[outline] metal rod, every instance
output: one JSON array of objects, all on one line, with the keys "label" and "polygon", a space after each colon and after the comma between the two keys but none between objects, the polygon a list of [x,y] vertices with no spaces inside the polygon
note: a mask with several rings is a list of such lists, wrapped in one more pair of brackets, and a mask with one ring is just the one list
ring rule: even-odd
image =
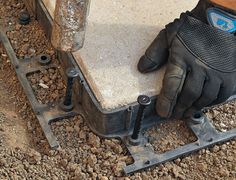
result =
[{"label": "metal rod", "polygon": [[90,0],[56,0],[56,5],[55,9],[53,26],[51,40],[52,44],[56,49],[68,52],[73,52],[78,50],[82,48],[84,43],[85,35],[86,30],[87,18],[89,11]]},{"label": "metal rod", "polygon": [[137,140],[139,137],[140,132],[143,118],[144,116],[144,112],[145,106],[141,105],[140,105],[137,115],[137,116],[134,128],[133,133],[131,137],[133,139]]},{"label": "metal rod", "polygon": [[72,100],[73,89],[74,79],[79,75],[78,71],[74,68],[69,68],[71,69],[68,69],[66,73],[68,78],[67,79],[67,85],[65,97],[63,103],[61,104],[61,108],[65,111],[70,111],[72,110],[74,106]]},{"label": "metal rod", "polygon": [[139,107],[135,123],[133,132],[129,140],[131,142],[129,143],[133,145],[137,145],[141,142],[139,142],[139,137],[141,129],[142,123],[144,116],[144,112],[146,107],[151,104],[151,100],[148,96],[142,95],[140,95],[137,100],[139,104]]}]

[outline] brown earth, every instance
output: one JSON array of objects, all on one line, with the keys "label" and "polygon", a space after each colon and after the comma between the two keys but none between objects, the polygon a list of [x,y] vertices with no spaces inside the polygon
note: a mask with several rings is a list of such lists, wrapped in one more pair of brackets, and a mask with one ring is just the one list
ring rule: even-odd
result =
[{"label": "brown earth", "polygon": [[[52,124],[52,128],[61,145],[61,149],[57,151],[50,150],[39,124],[32,111],[13,70],[9,60],[1,44],[0,45],[0,179],[99,179],[103,180],[110,179],[142,179],[146,180],[151,179],[236,179],[236,141],[228,142],[222,145],[218,145],[208,149],[202,150],[190,156],[172,161],[151,169],[126,177],[122,177],[122,167],[132,161],[126,150],[118,139],[108,140],[100,138],[92,133],[87,126],[84,120],[80,117],[76,117],[57,122]],[[23,26],[18,24],[17,16],[25,7],[21,0],[0,0],[0,24],[3,24],[8,30],[8,36],[19,58],[33,57],[40,54],[49,54],[54,61],[56,61],[55,53],[50,45],[37,21],[32,20],[29,25]],[[195,140],[187,128],[179,121],[156,127],[145,133],[153,138],[152,145],[156,151],[165,151]],[[54,101],[56,96],[63,94],[59,92],[55,95],[50,91],[51,85],[55,84],[55,89],[62,90],[63,82],[59,73],[48,72],[42,75],[36,74],[29,78],[36,94],[42,103],[48,103],[47,100]],[[235,120],[236,106],[235,102],[234,102],[209,110],[206,114],[213,119],[215,125],[219,130],[224,131],[236,126]],[[39,85],[39,83],[45,83],[48,87],[48,90]],[[161,139],[155,139],[156,134],[161,135]],[[51,80],[56,80],[51,84],[46,84]]]}]

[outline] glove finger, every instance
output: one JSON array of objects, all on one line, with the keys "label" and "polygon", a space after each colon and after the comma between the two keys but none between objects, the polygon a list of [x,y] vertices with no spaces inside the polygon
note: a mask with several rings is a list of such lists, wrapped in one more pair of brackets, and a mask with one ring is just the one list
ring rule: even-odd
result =
[{"label": "glove finger", "polygon": [[180,67],[180,66],[170,63],[168,63],[166,71],[163,82],[163,86],[160,94],[157,99],[156,110],[158,114],[162,117],[164,117],[168,118],[171,116],[174,106],[175,106],[178,95],[180,93],[185,79],[186,73],[185,69]]},{"label": "glove finger", "polygon": [[187,73],[187,76],[181,92],[179,96],[175,107],[173,113],[173,118],[182,118],[185,111],[192,106],[193,103],[201,96],[202,92],[202,91],[206,77],[205,74],[201,73],[201,71],[195,70],[193,68],[193,70]]},{"label": "glove finger", "polygon": [[220,90],[221,84],[221,80],[217,78],[213,78],[215,79],[210,79],[206,80],[204,85],[203,88],[202,94],[200,98],[193,104],[193,106],[186,111],[184,116],[187,117],[188,117],[192,116],[195,112],[199,111],[203,108],[208,106],[216,100],[218,96]]},{"label": "glove finger", "polygon": [[166,34],[166,29],[163,29],[154,40],[148,48],[145,53],[145,55],[143,55],[139,61],[138,66],[138,70],[142,73],[147,73],[155,70],[159,68],[164,64],[167,62],[168,57],[169,53],[168,48],[168,44]]},{"label": "glove finger", "polygon": [[234,91],[233,88],[230,88],[229,85],[226,87],[225,87],[222,85],[219,91],[218,98],[211,104],[209,105],[211,106],[219,104],[224,102],[230,98],[231,94],[232,96],[234,92],[232,91]]}]

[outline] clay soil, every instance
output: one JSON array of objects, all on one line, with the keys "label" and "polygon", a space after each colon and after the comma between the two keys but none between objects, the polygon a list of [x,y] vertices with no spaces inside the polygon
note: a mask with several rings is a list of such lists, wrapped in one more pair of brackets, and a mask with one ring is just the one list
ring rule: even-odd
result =
[{"label": "clay soil", "polygon": [[[78,180],[83,179],[99,179],[103,180],[112,179],[128,180],[145,179],[143,180],[157,179],[236,179],[236,140],[232,141],[203,150],[183,158],[180,158],[153,168],[125,177],[122,172],[123,166],[132,162],[132,160],[120,141],[115,139],[110,140],[100,138],[91,132],[86,123],[80,116],[53,123],[52,128],[61,145],[60,150],[51,150],[48,145],[38,122],[19,83],[12,67],[9,59],[1,43],[0,44],[0,179],[74,179]],[[18,24],[18,16],[21,10],[25,10],[25,6],[21,0],[0,0],[0,24],[8,31],[7,34],[17,55],[18,58],[22,59],[36,56],[42,54],[46,54],[50,56],[55,63],[57,63],[55,52],[46,38],[42,29],[32,15],[30,24],[23,26]],[[195,138],[181,121],[174,121],[167,124],[153,128],[145,133],[152,138],[151,145],[155,151],[160,152],[166,151],[196,140]],[[54,69],[32,75],[29,78],[33,89],[38,99],[42,103],[51,103],[56,101],[63,96],[64,88],[64,83],[60,75],[59,71]],[[233,102],[208,110],[207,115],[213,119],[213,122],[219,131],[225,131],[236,126],[236,104]]]}]

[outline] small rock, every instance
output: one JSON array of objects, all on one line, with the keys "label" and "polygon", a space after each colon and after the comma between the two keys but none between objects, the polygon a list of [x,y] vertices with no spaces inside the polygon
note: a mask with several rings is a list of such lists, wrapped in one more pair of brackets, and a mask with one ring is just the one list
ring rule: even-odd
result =
[{"label": "small rock", "polygon": [[94,170],[93,169],[93,168],[88,165],[87,166],[87,172],[91,174],[92,174]]},{"label": "small rock", "polygon": [[207,171],[208,167],[207,164],[203,163],[199,163],[198,165],[198,169],[203,172]]},{"label": "small rock", "polygon": [[108,180],[108,177],[104,176],[103,176],[99,179],[102,180]]},{"label": "small rock", "polygon": [[29,48],[28,50],[28,54],[31,56],[35,55],[36,51],[34,48]]},{"label": "small rock", "polygon": [[149,180],[150,179],[146,173],[142,173],[142,180]]},{"label": "small rock", "polygon": [[78,165],[74,163],[69,162],[67,166],[67,170],[71,171],[75,171],[76,170]]},{"label": "small rock", "polygon": [[89,133],[88,144],[89,144],[95,147],[99,148],[100,146],[100,141],[99,137],[98,137],[92,133]]},{"label": "small rock", "polygon": [[229,173],[230,174],[228,170],[226,169],[220,168],[219,172],[220,176],[225,177],[229,177]]},{"label": "small rock", "polygon": [[62,167],[66,168],[64,167],[67,167],[68,163],[67,159],[62,159],[60,162],[61,166],[62,164]]},{"label": "small rock", "polygon": [[126,165],[126,163],[121,161],[116,164],[118,165],[115,165],[114,172],[116,176],[121,176],[123,171],[123,169]]},{"label": "small rock", "polygon": [[84,131],[80,131],[79,136],[80,139],[86,139],[86,133]]},{"label": "small rock", "polygon": [[95,155],[90,155],[88,158],[87,162],[91,167],[95,167],[93,166],[97,163],[97,159]]},{"label": "small rock", "polygon": [[24,42],[28,42],[30,40],[27,38],[23,38],[23,39]]},{"label": "small rock", "polygon": [[33,128],[30,121],[27,122],[27,127],[29,131],[33,131]]},{"label": "small rock", "polygon": [[0,158],[0,167],[3,166],[5,166],[7,163],[8,162],[4,159]]},{"label": "small rock", "polygon": [[233,156],[229,156],[228,158],[227,156],[227,161],[232,162],[233,162],[235,158]]},{"label": "small rock", "polygon": [[70,126],[66,126],[66,131],[69,132],[73,132],[74,130],[74,128]]},{"label": "small rock", "polygon": [[20,30],[22,26],[19,24],[18,24],[15,26],[16,30]]},{"label": "small rock", "polygon": [[220,127],[224,128],[227,127],[222,121],[220,124]]},{"label": "small rock", "polygon": [[86,174],[82,172],[81,168],[79,167],[77,167],[75,171],[75,178],[78,179],[85,180],[86,178]]},{"label": "small rock", "polygon": [[221,147],[221,150],[226,150],[227,149],[227,145],[225,144],[224,143]]},{"label": "small rock", "polygon": [[217,152],[220,150],[220,147],[216,145],[216,146],[213,147],[212,151],[216,153]]},{"label": "small rock", "polygon": [[49,89],[49,88],[46,84],[42,83],[39,83],[39,87],[40,86],[45,89]]},{"label": "small rock", "polygon": [[44,76],[42,79],[43,81],[47,83],[47,82],[51,81],[50,80],[48,76]]},{"label": "small rock", "polygon": [[213,116],[215,117],[219,115],[220,113],[220,112],[214,109],[213,112]]},{"label": "small rock", "polygon": [[40,162],[42,158],[40,153],[36,151],[33,149],[29,149],[28,151],[28,155],[33,158],[36,162]]}]

